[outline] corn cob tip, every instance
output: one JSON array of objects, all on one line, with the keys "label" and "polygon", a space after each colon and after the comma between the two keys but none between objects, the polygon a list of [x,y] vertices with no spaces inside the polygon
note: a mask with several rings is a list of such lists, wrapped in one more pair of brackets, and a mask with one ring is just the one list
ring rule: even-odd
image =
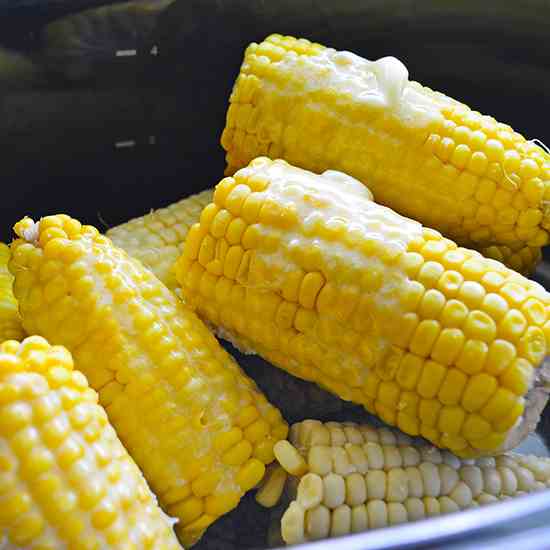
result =
[{"label": "corn cob tip", "polygon": [[23,239],[29,243],[35,243],[38,241],[39,231],[39,222],[35,222],[29,217],[27,216],[15,224],[13,228],[16,235]]}]

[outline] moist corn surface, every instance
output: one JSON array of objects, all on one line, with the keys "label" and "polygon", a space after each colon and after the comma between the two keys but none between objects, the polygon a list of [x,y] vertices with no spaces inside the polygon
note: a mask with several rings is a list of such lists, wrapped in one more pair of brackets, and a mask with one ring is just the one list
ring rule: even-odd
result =
[{"label": "moist corn surface", "polygon": [[106,413],[98,403],[98,394],[89,387],[83,374],[73,369],[73,359],[64,347],[50,346],[44,338],[33,336],[21,342],[10,340],[0,343],[0,533],[6,536],[7,549],[63,550],[139,550],[144,549],[175,550],[180,548],[168,517],[162,512],[141,473],[122,445],[108,421]]},{"label": "moist corn surface", "polygon": [[547,316],[550,300],[543,288],[494,261],[457,245],[440,234],[373,202],[367,189],[353,178],[329,171],[320,176],[279,161],[260,158],[216,186],[213,202],[202,211],[200,222],[190,229],[176,272],[186,300],[205,319],[218,328],[218,333],[246,351],[256,353],[298,377],[315,382],[346,400],[360,403],[387,423],[465,456],[489,454],[515,445],[531,429],[547,398],[546,390],[538,385],[537,369],[546,355],[550,326]]},{"label": "moist corn surface", "polygon": [[[550,459],[509,453],[492,458],[482,458],[475,460],[461,460],[452,454],[388,429],[350,423],[322,422],[309,420],[292,426],[290,433],[290,442],[279,442],[276,446],[276,456],[290,477],[286,489],[290,502],[280,521],[280,530],[285,543],[292,544],[337,536],[404,523],[492,503],[550,487]],[[272,484],[276,486],[279,480],[274,478]]]},{"label": "moist corn surface", "polygon": [[8,264],[10,256],[10,250],[8,246],[0,242],[0,343],[10,339],[19,340],[23,338],[24,334],[18,310],[17,302],[13,294],[12,286],[13,284],[13,277],[8,269]]},{"label": "moist corn surface", "polygon": [[550,187],[550,155],[507,125],[473,110],[461,103],[409,80],[406,68],[394,57],[371,62],[349,52],[341,52],[301,39],[273,34],[260,44],[253,43],[248,48],[231,96],[226,125],[220,142],[227,152],[227,174],[232,174],[258,156],[282,158],[295,165],[318,172],[328,169],[342,170],[368,185],[377,201],[440,231],[460,244],[476,248],[521,272],[531,272],[541,256],[540,248],[548,243]]},{"label": "moist corn surface", "polygon": [[150,213],[110,229],[106,234],[116,246],[122,248],[131,256],[141,261],[143,265],[152,271],[159,280],[172,290],[178,286],[173,271],[173,265],[181,253],[186,235],[190,227],[198,221],[201,211],[212,199],[213,190],[209,189],[183,199],[167,207],[152,211]]},{"label": "moist corn surface", "polygon": [[186,546],[194,543],[214,520],[237,505],[241,496],[262,478],[266,464],[273,460],[273,444],[287,434],[287,426],[277,409],[271,405],[197,317],[150,272],[90,226],[85,226],[65,215],[43,217],[38,224],[27,218],[16,224],[16,233],[22,237],[12,243],[13,255],[10,267],[15,276],[15,294],[19,302],[24,326],[29,333],[41,334],[52,342],[65,345],[73,354],[78,367],[88,377],[120,438],[144,474],[166,512],[180,521],[175,529]]},{"label": "moist corn surface", "polygon": [[[179,286],[175,278],[174,265],[183,250],[185,238],[190,227],[199,221],[202,209],[212,201],[214,189],[209,189],[202,192],[185,198],[175,203],[110,229],[106,234],[112,241],[114,245],[121,248],[134,258],[139,260],[151,271],[170,289],[176,291]],[[279,408],[284,418],[290,421],[297,421],[312,417],[333,417],[349,409],[349,404],[315,385],[303,381],[267,364],[259,358],[241,355],[237,360],[245,371],[257,384],[269,400]]]}]

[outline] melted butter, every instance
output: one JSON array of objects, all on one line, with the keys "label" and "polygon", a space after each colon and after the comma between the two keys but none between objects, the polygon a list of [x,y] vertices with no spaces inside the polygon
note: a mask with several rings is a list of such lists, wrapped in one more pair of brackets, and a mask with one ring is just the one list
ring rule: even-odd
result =
[{"label": "melted butter", "polygon": [[[339,368],[346,372],[360,371],[363,383],[370,368],[381,362],[390,345],[389,335],[394,321],[405,311],[401,302],[402,290],[408,281],[407,276],[391,259],[406,251],[410,241],[421,234],[421,225],[373,202],[371,192],[358,181],[340,172],[328,171],[321,175],[293,167],[280,160],[246,169],[269,181],[269,186],[262,193],[267,200],[296,211],[296,223],[280,232],[280,243],[275,251],[255,250],[255,261],[264,266],[269,278],[260,277],[259,285],[254,285],[254,273],[248,279],[239,281],[243,286],[261,288],[283,295],[283,289],[293,273],[302,270],[306,272],[319,271],[324,279],[339,290],[354,287],[357,291],[357,301],[368,295],[373,307],[365,314],[360,343],[365,344],[373,353],[369,361],[355,353],[342,352],[339,343],[333,342],[339,335],[327,338],[322,329],[327,320],[341,326],[341,338],[350,330],[351,320],[343,320],[328,312],[321,314],[315,328],[306,333],[309,338],[332,355]],[[364,284],[364,276],[370,272],[379,274],[379,284],[375,289]],[[262,224],[259,229],[267,238],[275,229]],[[331,227],[339,227],[338,233],[331,238],[324,229]],[[320,252],[313,266],[309,253],[317,248]]]},{"label": "melted butter", "polygon": [[288,53],[283,59],[275,63],[276,70],[292,76],[285,85],[287,93],[295,93],[299,91],[296,86],[304,88],[307,93],[319,90],[334,90],[339,95],[349,95],[355,103],[364,105],[373,110],[395,115],[407,126],[416,127],[424,127],[436,120],[443,121],[442,109],[455,101],[441,94],[431,94],[424,88],[410,81],[407,67],[395,57],[385,57],[375,61],[370,61],[348,51],[338,51],[331,48],[327,48],[312,56],[299,56],[293,52]]}]

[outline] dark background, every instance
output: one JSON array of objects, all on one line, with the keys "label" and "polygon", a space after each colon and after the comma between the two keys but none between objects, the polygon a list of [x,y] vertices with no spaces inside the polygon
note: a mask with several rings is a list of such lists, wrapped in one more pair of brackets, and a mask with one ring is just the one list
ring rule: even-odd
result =
[{"label": "dark background", "polygon": [[[513,126],[526,136],[549,143],[550,69],[548,37],[550,33],[550,0],[177,0],[164,11],[82,11],[107,3],[88,0],[0,0],[0,46],[29,56],[37,67],[32,77],[12,76],[0,60],[0,242],[11,239],[11,226],[25,214],[35,218],[61,211],[104,229],[213,185],[222,177],[224,162],[219,140],[224,123],[228,97],[246,45],[275,32],[298,35],[341,49],[348,49],[371,59],[393,54],[406,62],[412,78],[450,95]],[[227,550],[263,546],[270,514],[257,506],[249,493],[238,508],[212,526],[196,550]],[[291,421],[305,417],[311,403],[288,403],[285,395],[277,394],[266,370],[272,368],[257,358],[241,356],[231,349],[245,369]],[[44,38],[45,26],[65,16],[73,17],[69,30],[54,47]],[[550,431],[550,413],[543,416],[540,433],[545,442]],[[549,288],[550,274],[543,264],[535,277]],[[117,50],[137,49],[136,57],[116,57]],[[362,418],[364,413],[347,408],[345,418]],[[116,142],[134,140],[134,148],[116,148]],[[296,390],[308,395],[306,383],[295,379]],[[544,443],[533,436],[535,450]]]},{"label": "dark background", "polygon": [[[157,17],[137,17],[127,22],[121,14],[77,31],[66,49],[46,50],[41,30],[51,20],[101,4],[97,1],[73,0],[42,1],[0,0],[0,46],[29,53],[42,71],[36,82],[2,84],[0,64],[0,219],[0,241],[10,238],[10,227],[25,213],[36,217],[61,210],[100,226],[113,225],[216,183],[221,178],[224,165],[223,152],[218,144],[232,83],[238,71],[245,45],[274,32],[294,34],[317,40],[339,49],[349,49],[371,59],[395,54],[408,65],[411,77],[513,125],[527,137],[550,141],[548,126],[550,75],[549,68],[550,3],[546,0],[513,1],[352,0],[178,0]],[[116,58],[115,50],[137,48],[137,57]],[[116,141],[136,140],[134,148],[116,149]],[[158,47],[158,55],[150,55],[152,46]]]}]

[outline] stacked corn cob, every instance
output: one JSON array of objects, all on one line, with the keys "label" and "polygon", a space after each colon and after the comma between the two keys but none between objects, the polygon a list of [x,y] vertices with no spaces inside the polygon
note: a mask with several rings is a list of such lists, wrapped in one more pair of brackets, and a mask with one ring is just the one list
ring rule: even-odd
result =
[{"label": "stacked corn cob", "polygon": [[408,80],[407,69],[393,57],[371,62],[348,52],[339,52],[302,39],[272,35],[263,42],[249,45],[231,97],[226,126],[220,141],[227,152],[228,175],[260,155],[282,158],[298,166],[318,172],[328,169],[342,170],[369,185],[377,201],[442,232],[463,245],[474,247],[520,271],[529,272],[540,258],[540,248],[548,243],[550,224],[550,155],[509,127],[470,109],[465,105]]},{"label": "stacked corn cob", "polygon": [[280,414],[265,398],[191,311],[151,273],[90,226],[85,226],[65,215],[45,217],[36,223],[27,218],[16,224],[15,229],[20,238],[13,242],[10,268],[15,276],[15,295],[19,302],[24,327],[29,333],[43,335],[55,343],[63,344],[72,352],[79,367],[89,379],[120,438],[143,472],[167,513],[179,519],[177,531],[184,544],[192,544],[215,519],[237,505],[242,494],[261,480],[266,465],[273,460],[273,444],[287,435],[287,426]]},{"label": "stacked corn cob", "polygon": [[364,405],[369,411],[407,433],[421,436],[464,457],[498,452],[515,446],[534,426],[548,397],[537,370],[546,355],[550,326],[547,315],[550,298],[542,287],[476,252],[461,248],[441,235],[372,202],[365,187],[345,175],[329,171],[320,176],[291,166],[285,162],[260,158],[216,186],[213,202],[202,211],[200,222],[191,228],[176,270],[186,300],[225,337],[244,350],[253,351],[296,376],[316,382],[343,398]]},{"label": "stacked corn cob", "polygon": [[117,56],[119,51],[150,49],[153,45],[152,38],[159,16],[174,0],[131,0],[133,1],[105,5],[80,11],[55,20],[44,27],[41,35],[44,48],[43,58],[48,68],[70,80],[77,80],[93,76],[98,63],[112,62]]},{"label": "stacked corn cob", "polygon": [[[185,238],[190,227],[199,220],[202,209],[212,201],[213,189],[209,189],[200,193],[192,195],[166,207],[157,210],[111,229],[106,234],[116,246],[121,248],[134,258],[139,260],[163,282],[170,289],[177,292],[178,286],[173,267],[183,248]],[[277,406],[287,421],[296,421],[311,417],[333,417],[350,408],[345,402],[314,385],[295,378],[280,370],[267,365],[261,358],[241,356],[238,361],[242,368],[258,385],[271,402]]]},{"label": "stacked corn cob", "polygon": [[115,245],[125,250],[130,256],[141,261],[145,267],[152,271],[156,277],[170,289],[175,290],[178,286],[173,270],[174,263],[181,253],[186,235],[190,227],[198,221],[201,211],[212,199],[213,190],[209,189],[178,201],[165,208],[159,209],[139,218],[134,219],[111,229],[106,233]]},{"label": "stacked corn cob", "polygon": [[[493,458],[462,461],[450,453],[425,444],[416,443],[405,435],[387,429],[349,423],[321,422],[310,420],[291,426],[290,442],[282,441],[275,446],[276,456],[283,468],[269,479],[261,490],[264,501],[271,505],[277,502],[285,482],[292,501],[281,519],[282,540],[289,544],[359,532],[434,516],[491,503],[550,487],[550,460],[510,453]],[[284,480],[287,473],[291,480]]]},{"label": "stacked corn cob", "polygon": [[99,406],[97,393],[89,388],[85,377],[73,369],[73,361],[66,349],[50,345],[41,337],[29,337],[20,344],[12,339],[0,344],[0,533],[6,535],[8,548],[33,548],[47,550],[66,548],[114,550],[147,549],[167,550],[180,548],[172,529],[171,522],[162,512],[141,474],[108,423],[105,411]]},{"label": "stacked corn cob", "polygon": [[5,340],[13,339],[18,340],[24,337],[24,333],[18,311],[17,304],[12,292],[13,277],[8,270],[8,263],[10,256],[10,251],[8,246],[0,242],[0,343]]}]

